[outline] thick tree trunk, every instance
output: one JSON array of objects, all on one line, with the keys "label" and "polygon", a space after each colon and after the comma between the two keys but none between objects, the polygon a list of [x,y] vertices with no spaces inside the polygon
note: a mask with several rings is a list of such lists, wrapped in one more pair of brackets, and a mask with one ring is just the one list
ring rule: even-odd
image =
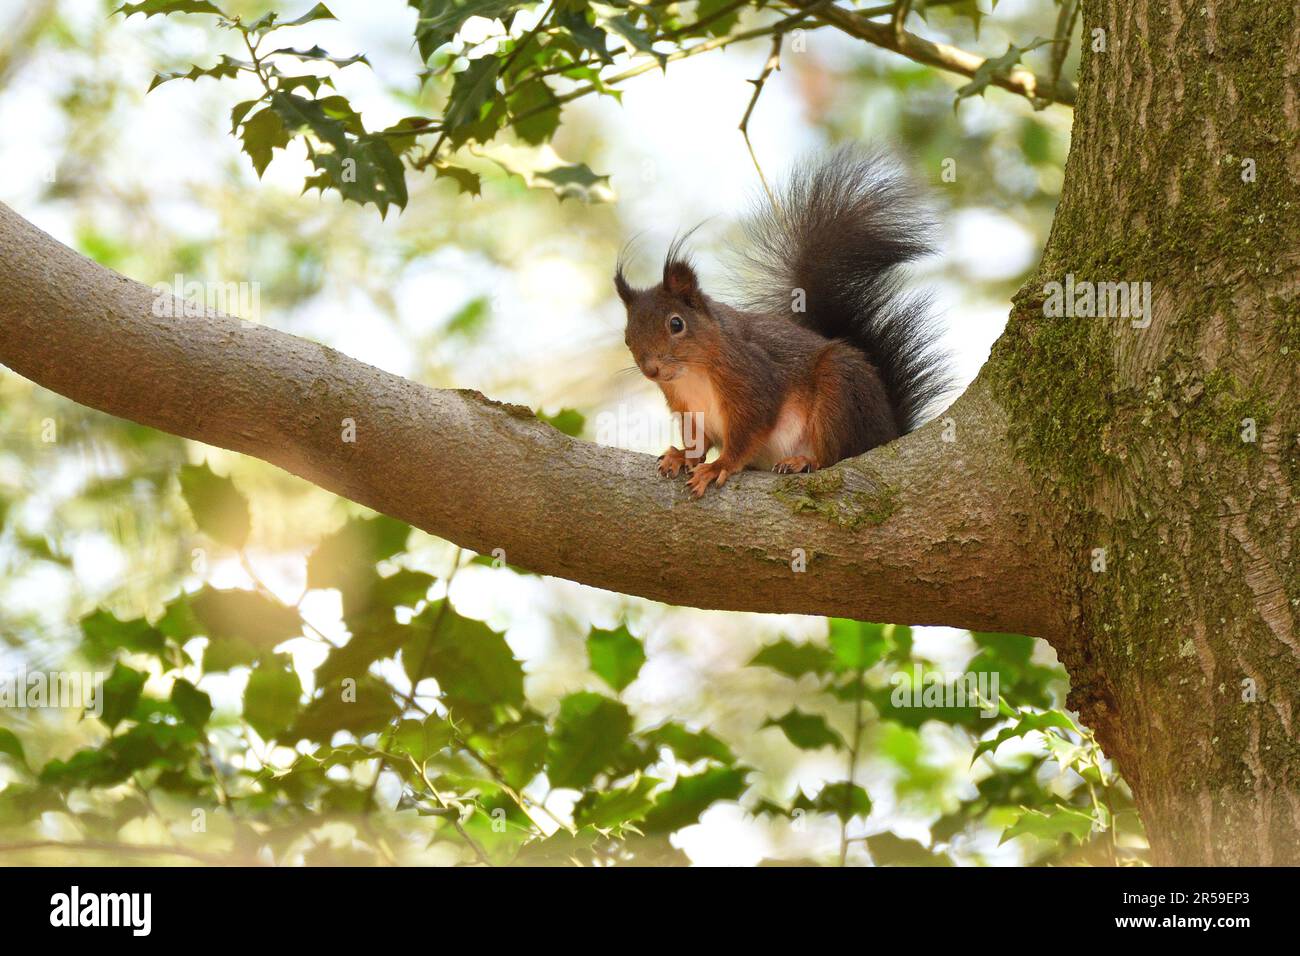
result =
[{"label": "thick tree trunk", "polygon": [[[654,475],[650,459],[572,441],[516,410],[470,394],[431,391],[297,338],[214,314],[189,319],[154,316],[152,291],[85,261],[0,205],[0,362],[62,394],[116,415],[269,460],[332,490],[480,551],[504,548],[508,559],[542,572],[668,601],[706,607],[818,613],[1029,632],[1052,640],[1072,675],[1072,701],[1133,785],[1159,863],[1300,863],[1300,746],[1296,738],[1300,597],[1300,402],[1300,272],[1300,14],[1294,5],[1231,0],[1099,0],[1085,5],[1084,46],[1073,141],[1061,204],[1038,275],[1026,285],[985,373],[943,418],[896,443],[813,476],[743,475],[698,503]],[[1052,316],[1047,283],[1151,282],[1152,320]]]},{"label": "thick tree trunk", "polygon": [[[1298,369],[1300,354],[1300,78],[1300,12],[1294,3],[1264,4],[1240,0],[1100,0],[1085,5],[1084,53],[1066,183],[1039,275],[1025,287],[990,367],[1021,461],[1037,475],[1059,518],[1057,546],[1073,568],[1061,597],[1073,626],[1058,646],[1072,677],[1072,700],[1132,784],[1159,863],[1300,864],[1300,748],[1296,708],[1300,676],[1300,553]],[[1048,318],[1044,285],[1071,275],[1079,282],[1150,281],[1154,306],[1150,327],[1136,329],[1128,318]]]}]

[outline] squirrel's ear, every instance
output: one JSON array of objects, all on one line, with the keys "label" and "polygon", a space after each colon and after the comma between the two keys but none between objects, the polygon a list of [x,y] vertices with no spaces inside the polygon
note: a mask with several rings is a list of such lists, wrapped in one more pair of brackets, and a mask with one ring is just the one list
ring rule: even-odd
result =
[{"label": "squirrel's ear", "polygon": [[697,276],[688,262],[680,259],[670,259],[665,262],[663,277],[663,285],[669,293],[692,304],[699,300],[699,289]]},{"label": "squirrel's ear", "polygon": [[615,270],[614,282],[617,293],[625,305],[630,305],[635,296],[635,292],[626,280],[621,266]]}]

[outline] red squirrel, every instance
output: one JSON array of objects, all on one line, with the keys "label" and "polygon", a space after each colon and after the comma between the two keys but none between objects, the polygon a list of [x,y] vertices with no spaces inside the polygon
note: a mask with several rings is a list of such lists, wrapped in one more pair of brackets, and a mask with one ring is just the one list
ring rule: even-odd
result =
[{"label": "red squirrel", "polygon": [[[938,350],[927,297],[904,294],[897,267],[930,252],[929,222],[914,191],[885,155],[843,148],[821,163],[798,169],[775,202],[765,203],[747,225],[750,242],[742,305],[736,308],[705,295],[680,239],[669,248],[660,284],[640,291],[628,285],[621,257],[613,281],[627,312],[625,341],[643,375],[658,385],[674,414],[699,413],[705,435],[688,450],[671,447],[659,458],[658,473],[673,479],[685,470],[694,497],[746,467],[766,467],[780,473],[811,472],[886,443],[918,426],[927,407],[951,386],[946,357]],[[715,461],[704,461],[713,446],[721,450]]]}]

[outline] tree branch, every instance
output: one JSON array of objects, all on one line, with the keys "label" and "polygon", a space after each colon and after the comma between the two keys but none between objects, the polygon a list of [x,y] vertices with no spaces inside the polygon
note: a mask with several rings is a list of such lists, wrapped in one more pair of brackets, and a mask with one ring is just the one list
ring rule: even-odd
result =
[{"label": "tree branch", "polygon": [[[972,78],[985,62],[984,58],[948,44],[934,42],[902,29],[901,24],[870,21],[863,13],[831,5],[815,11],[814,17],[850,35],[882,48],[898,53],[914,61]],[[1076,93],[1074,86],[1066,80],[1055,81],[1038,75],[1024,66],[1016,65],[1003,76],[994,77],[993,84],[1034,101],[1046,101],[1074,106]],[[790,0],[795,7],[808,8],[815,5],[816,0]]]},{"label": "tree branch", "polygon": [[[957,440],[945,441],[942,420],[884,448],[809,476],[744,473],[700,501],[690,500],[683,483],[659,478],[652,457],[576,441],[539,421],[527,409],[491,402],[475,392],[431,389],[359,362],[322,345],[208,310],[198,317],[155,315],[155,290],[112,272],[67,248],[0,203],[0,363],[76,402],[167,432],[261,458],[327,489],[482,554],[503,547],[508,560],[534,571],[668,602],[707,608],[807,613],[1046,634],[1055,630],[1049,537],[1029,486],[1005,449],[1003,415],[980,381],[946,414]],[[806,558],[806,571],[791,570],[798,548]],[[347,421],[355,422],[355,441],[343,441]]]}]

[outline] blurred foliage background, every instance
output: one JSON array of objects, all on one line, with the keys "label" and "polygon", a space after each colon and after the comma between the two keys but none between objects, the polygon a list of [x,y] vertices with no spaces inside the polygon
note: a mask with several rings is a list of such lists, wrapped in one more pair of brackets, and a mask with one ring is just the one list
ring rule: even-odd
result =
[{"label": "blurred foliage background", "polygon": [[[0,862],[504,863],[964,864],[1141,862],[1145,846],[1125,784],[1064,707],[1066,678],[1047,645],[1030,637],[676,608],[528,574],[503,555],[476,556],[360,508],[264,464],[90,412],[4,371],[0,392],[0,687],[41,671],[90,671],[103,676],[102,709],[0,707]],[[155,75],[237,54],[236,38],[204,16],[122,17],[101,0],[0,3],[0,199],[96,261],[146,283],[244,283],[257,291],[249,319],[312,338],[432,386],[471,387],[554,414],[557,426],[592,439],[599,416],[619,409],[664,414],[653,387],[625,374],[620,311],[608,279],[618,250],[635,233],[649,263],[673,234],[694,225],[706,283],[726,280],[725,248],[759,180],[737,126],[770,49],[765,38],[672,63],[566,107],[545,148],[583,172],[581,195],[521,176],[469,148],[456,153],[480,195],[464,194],[464,177],[407,171],[401,214],[302,187],[315,173],[307,140],[286,141],[259,178],[230,121],[252,77],[166,82],[147,94]],[[1001,90],[955,99],[964,82],[821,28],[769,78],[748,130],[768,177],[810,152],[852,140],[889,143],[936,198],[945,251],[915,277],[935,290],[965,380],[976,373],[1047,233],[1068,145],[1069,109],[1040,109]],[[444,109],[466,55],[486,45],[504,58],[549,7],[517,4],[519,20],[466,19],[452,44],[424,57],[414,8],[343,1],[293,41],[369,62],[322,72],[374,130]],[[991,12],[973,3],[934,5],[915,29],[991,57],[1053,27],[1060,11],[1049,0],[1004,0]],[[992,718],[971,707],[895,706],[894,685],[962,671],[997,673],[1002,701]],[[740,33],[779,14],[757,3],[692,34]],[[720,7],[703,1],[650,6],[697,23]],[[271,8],[252,0],[223,5],[248,23]],[[315,8],[280,3],[285,19]],[[536,146],[503,131],[506,147]]]}]

